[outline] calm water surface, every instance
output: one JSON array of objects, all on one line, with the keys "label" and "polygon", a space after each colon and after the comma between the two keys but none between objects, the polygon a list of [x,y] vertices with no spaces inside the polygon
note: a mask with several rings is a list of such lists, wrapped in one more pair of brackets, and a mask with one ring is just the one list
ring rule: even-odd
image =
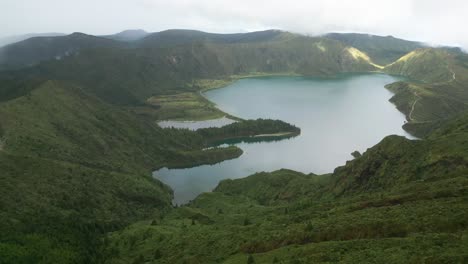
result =
[{"label": "calm water surface", "polygon": [[201,128],[218,127],[219,127],[230,124],[235,122],[235,121],[226,117],[221,117],[223,118],[201,121],[169,121],[171,120],[158,122],[158,125],[164,128],[184,128],[192,130],[196,130]]},{"label": "calm water surface", "polygon": [[364,74],[362,75],[344,75],[334,79],[325,79],[298,77],[269,77],[242,79],[227,87],[206,92],[205,96],[216,104],[222,110],[232,115],[247,119],[266,118],[280,119],[293,124],[301,128],[301,135],[295,138],[272,142],[250,143],[236,143],[245,152],[241,157],[214,165],[207,165],[186,169],[170,169],[164,168],[154,172],[154,176],[173,188],[175,193],[174,203],[184,203],[194,198],[202,192],[211,191],[224,178],[241,178],[260,171],[271,171],[286,168],[308,173],[322,174],[332,172],[335,167],[342,165],[348,160],[352,159],[350,153],[356,150],[363,152],[386,136],[392,134],[402,135],[412,138],[401,128],[406,118],[388,101],[393,94],[383,86],[399,79],[395,77],[381,74]]}]

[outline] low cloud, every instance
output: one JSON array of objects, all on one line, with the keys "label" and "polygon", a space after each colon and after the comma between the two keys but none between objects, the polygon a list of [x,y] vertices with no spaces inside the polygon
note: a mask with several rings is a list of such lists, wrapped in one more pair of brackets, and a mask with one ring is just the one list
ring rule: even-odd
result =
[{"label": "low cloud", "polygon": [[68,32],[80,31],[92,34],[107,34],[131,28],[140,28],[150,31],[158,31],[171,28],[185,28],[216,32],[242,32],[273,28],[314,35],[330,32],[359,32],[383,35],[392,35],[407,39],[424,41],[433,44],[458,45],[468,49],[468,36],[463,27],[468,24],[468,1],[464,0],[342,0],[291,0],[287,1],[271,0],[267,1],[237,0],[172,0],[136,0],[132,1],[116,0],[85,0],[77,1],[41,0],[20,0],[10,1],[0,2],[0,24],[4,25],[1,34],[8,35],[36,32]]}]

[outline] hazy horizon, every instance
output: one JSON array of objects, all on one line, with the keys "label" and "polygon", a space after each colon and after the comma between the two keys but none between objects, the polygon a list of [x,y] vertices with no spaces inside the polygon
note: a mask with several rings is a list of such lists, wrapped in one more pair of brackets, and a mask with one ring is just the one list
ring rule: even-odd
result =
[{"label": "hazy horizon", "polygon": [[398,38],[424,42],[434,45],[448,45],[468,48],[468,34],[460,34],[460,26],[468,23],[468,18],[465,14],[468,9],[468,1],[458,0],[446,0],[441,6],[440,1],[406,0],[384,0],[380,1],[364,0],[323,0],[307,1],[293,0],[286,3],[276,0],[267,1],[227,0],[214,2],[207,0],[185,0],[168,2],[159,0],[138,0],[134,1],[114,0],[104,0],[96,2],[90,0],[72,1],[46,0],[42,1],[22,0],[0,2],[0,23],[7,26],[0,31],[0,38],[35,33],[44,33],[53,32],[69,34],[75,32],[81,32],[93,35],[104,35],[113,34],[130,29],[142,29],[148,32],[157,32],[169,29],[191,29],[216,33],[239,33],[273,29],[278,29],[308,35],[320,35],[331,32],[346,33],[360,33],[385,36],[391,35]]}]

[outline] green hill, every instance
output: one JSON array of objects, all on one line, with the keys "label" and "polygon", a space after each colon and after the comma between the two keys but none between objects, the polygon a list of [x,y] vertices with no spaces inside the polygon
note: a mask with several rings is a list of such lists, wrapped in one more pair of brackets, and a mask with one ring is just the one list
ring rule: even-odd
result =
[{"label": "green hill", "polygon": [[62,36],[66,34],[54,32],[50,32],[48,33],[32,33],[20,35],[18,35],[3,37],[0,38],[0,47],[1,47],[18,42],[31,38],[36,37],[45,37]]},{"label": "green hill", "polygon": [[118,41],[124,41],[131,42],[139,40],[145,37],[151,33],[149,33],[141,29],[136,29],[134,30],[125,30],[121,32],[111,35],[107,35],[101,36],[101,37],[110,39]]},{"label": "green hill", "polygon": [[451,80],[453,75],[451,72],[450,65],[453,64],[452,59],[453,61],[452,55],[449,50],[443,49],[425,48],[423,49],[416,49],[403,56],[394,62],[386,66],[385,71],[394,74],[407,76],[411,78],[425,82],[441,82],[445,81],[447,82]]},{"label": "green hill", "polygon": [[440,48],[428,48],[412,51],[395,62],[385,67],[384,71],[388,73],[406,76],[411,79],[404,82],[399,82],[386,86],[396,94],[391,100],[397,107],[401,111],[407,115],[408,123],[403,127],[412,133],[422,137],[435,128],[439,126],[439,123],[458,115],[468,109],[468,91],[466,88],[468,69],[468,56],[461,52],[455,50]]},{"label": "green hill", "polygon": [[375,63],[382,65],[390,64],[409,52],[425,46],[423,43],[395,38],[391,36],[381,36],[365,34],[351,33],[330,33],[325,35],[325,37],[341,41],[347,45],[354,47],[364,52],[370,56]]},{"label": "green hill", "polygon": [[63,36],[34,37],[18,42],[0,48],[0,70],[5,69],[20,68],[37,64],[42,61],[51,60],[59,60],[70,55],[78,54],[80,50],[102,47],[117,47],[123,45],[112,40],[79,33],[74,33],[69,35]]},{"label": "green hill", "polygon": [[[153,166],[158,145],[145,146],[146,143],[158,144],[158,131],[146,124],[138,122],[123,112],[117,111],[82,92],[80,88],[50,81],[42,84],[25,95],[0,104],[1,147],[0,151],[1,191],[3,195],[0,216],[1,223],[0,258],[4,263],[47,263],[96,262],[101,258],[100,249],[103,245],[100,238],[104,232],[118,228],[145,216],[157,214],[170,208],[172,190],[149,177],[146,170]],[[150,152],[145,155],[140,155],[144,151]],[[133,159],[136,154],[140,159]]]},{"label": "green hill", "polygon": [[280,36],[288,33],[277,30],[269,30],[246,33],[220,34],[214,33],[210,33],[194,30],[174,29],[163,31],[150,34],[140,41],[139,44],[143,47],[168,46],[174,46],[195,43],[207,42],[214,43],[222,43],[226,44],[231,43],[242,43],[261,42],[270,41]]}]

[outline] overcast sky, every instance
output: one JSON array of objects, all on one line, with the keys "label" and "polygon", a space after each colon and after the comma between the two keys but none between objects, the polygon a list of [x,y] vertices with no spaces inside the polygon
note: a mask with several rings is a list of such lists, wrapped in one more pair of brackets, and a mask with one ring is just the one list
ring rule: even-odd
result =
[{"label": "overcast sky", "polygon": [[90,34],[110,34],[126,29],[143,29],[151,32],[174,28],[197,29],[212,32],[242,32],[260,30],[273,28],[308,34],[319,34],[329,32],[361,32],[382,35],[391,35],[407,39],[424,41],[434,44],[446,44],[463,46],[468,49],[468,0],[302,0],[130,0],[0,0],[0,37],[28,33],[56,32],[69,33],[78,31]]}]

